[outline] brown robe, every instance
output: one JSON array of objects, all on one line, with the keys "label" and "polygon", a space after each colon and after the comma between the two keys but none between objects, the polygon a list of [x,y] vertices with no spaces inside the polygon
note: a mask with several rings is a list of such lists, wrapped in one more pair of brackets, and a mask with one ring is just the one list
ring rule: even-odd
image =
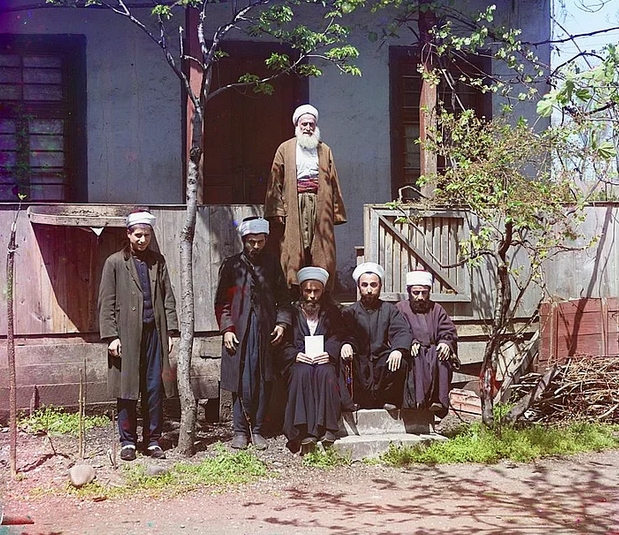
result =
[{"label": "brown robe", "polygon": [[[265,202],[265,218],[284,217],[286,222],[281,244],[281,264],[289,286],[297,283],[296,272],[304,266],[304,254],[298,204],[296,161],[296,137],[279,145],[274,157]],[[332,289],[334,284],[336,263],[336,253],[334,225],[347,222],[345,208],[341,194],[338,176],[331,149],[325,144],[320,142],[317,149],[319,162],[319,176],[314,236],[311,247],[312,265],[326,269],[329,273],[328,289]]]}]

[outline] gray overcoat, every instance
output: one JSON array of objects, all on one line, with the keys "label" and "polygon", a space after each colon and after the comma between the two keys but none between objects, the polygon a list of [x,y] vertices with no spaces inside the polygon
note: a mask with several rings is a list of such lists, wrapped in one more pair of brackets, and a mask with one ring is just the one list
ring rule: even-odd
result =
[{"label": "gray overcoat", "polygon": [[[108,342],[116,338],[121,339],[121,358],[108,356],[108,394],[113,398],[138,399],[140,388],[139,380],[140,350],[142,333],[143,295],[136,267],[128,247],[109,256],[104,264],[99,291],[99,322],[101,339]],[[168,356],[168,332],[178,330],[178,324],[175,301],[164,257],[160,254],[149,249],[145,258],[148,264],[156,328],[160,338],[162,354],[162,380],[165,393],[168,397],[176,394],[176,370],[171,368]]]}]

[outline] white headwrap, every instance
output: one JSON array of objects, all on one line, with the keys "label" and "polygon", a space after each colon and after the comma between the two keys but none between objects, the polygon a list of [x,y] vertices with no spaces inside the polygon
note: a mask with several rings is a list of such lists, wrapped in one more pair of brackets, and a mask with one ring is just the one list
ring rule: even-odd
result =
[{"label": "white headwrap", "polygon": [[299,285],[308,280],[316,280],[320,282],[325,286],[328,280],[329,276],[328,272],[324,269],[319,267],[310,266],[302,268],[298,271],[297,276],[298,281]]},{"label": "white headwrap", "polygon": [[431,273],[426,271],[420,270],[415,270],[407,273],[406,278],[406,285],[407,287],[419,285],[424,286],[432,287],[433,283],[433,277]]},{"label": "white headwrap", "polygon": [[305,114],[310,114],[314,116],[317,123],[319,118],[318,110],[313,106],[309,104],[305,104],[298,107],[294,112],[292,117],[293,125],[296,127],[298,121],[301,116]]},{"label": "white headwrap", "polygon": [[156,217],[150,213],[146,211],[142,211],[129,214],[126,219],[126,227],[129,228],[135,225],[141,224],[145,224],[151,226],[149,227],[154,227],[156,219]]},{"label": "white headwrap", "polygon": [[243,237],[249,234],[258,234],[262,233],[269,234],[269,223],[266,219],[262,218],[254,218],[252,219],[247,219],[242,221],[238,228],[242,238]]},{"label": "white headwrap", "polygon": [[384,276],[384,271],[383,267],[376,263],[372,262],[366,262],[357,266],[353,272],[352,277],[357,284],[359,279],[364,273],[372,273],[377,275],[380,279],[382,284]]}]

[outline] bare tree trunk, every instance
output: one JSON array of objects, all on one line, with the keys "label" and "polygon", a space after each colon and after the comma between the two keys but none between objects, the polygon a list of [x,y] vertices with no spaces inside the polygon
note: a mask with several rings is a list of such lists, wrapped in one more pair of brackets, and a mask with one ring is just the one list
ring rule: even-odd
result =
[{"label": "bare tree trunk", "polygon": [[191,363],[195,326],[194,294],[193,283],[193,246],[197,212],[198,168],[202,152],[199,147],[192,147],[187,172],[186,202],[187,202],[185,222],[181,235],[180,250],[181,306],[180,323],[180,343],[178,357],[178,372],[177,381],[179,392],[181,412],[178,446],[179,453],[191,457],[195,452],[194,443],[197,408],[196,400],[192,389],[190,377]]},{"label": "bare tree trunk", "polygon": [[482,420],[485,425],[492,428],[494,424],[493,405],[493,387],[496,377],[496,361],[495,356],[498,346],[498,340],[496,335],[491,334],[490,339],[485,346],[480,378],[481,382],[480,394],[482,409]]},{"label": "bare tree trunk", "polygon": [[481,382],[482,420],[484,424],[490,427],[494,425],[493,409],[494,397],[494,389],[496,382],[497,361],[503,335],[510,317],[510,306],[512,302],[511,286],[509,272],[507,253],[513,242],[513,224],[509,222],[505,224],[504,234],[496,254],[497,268],[497,283],[493,322],[490,337],[485,347],[481,373]]},{"label": "bare tree trunk", "polygon": [[9,242],[7,249],[6,278],[7,284],[7,351],[9,374],[9,385],[10,389],[9,398],[10,421],[9,425],[10,433],[10,469],[12,478],[17,478],[17,404],[16,381],[15,345],[14,334],[14,259],[16,247],[16,226],[21,206],[21,201],[20,203],[11,226]]}]

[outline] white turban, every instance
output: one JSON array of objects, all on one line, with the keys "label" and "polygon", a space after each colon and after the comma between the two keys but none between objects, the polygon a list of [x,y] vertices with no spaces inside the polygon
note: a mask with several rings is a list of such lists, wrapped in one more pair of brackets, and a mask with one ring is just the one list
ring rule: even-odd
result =
[{"label": "white turban", "polygon": [[239,231],[242,237],[243,237],[249,234],[260,234],[262,233],[269,234],[269,223],[266,219],[262,218],[252,218],[243,220],[239,226]]},{"label": "white turban", "polygon": [[305,104],[298,107],[294,112],[292,118],[293,124],[296,128],[297,122],[302,115],[307,114],[312,114],[315,118],[316,122],[318,122],[318,110],[313,106],[309,104]]},{"label": "white turban", "polygon": [[359,279],[364,273],[372,273],[377,275],[380,279],[382,284],[384,276],[384,271],[383,267],[376,263],[372,262],[366,262],[357,266],[353,272],[352,277],[357,284]]},{"label": "white turban", "polygon": [[433,283],[433,277],[431,273],[426,271],[420,270],[415,270],[407,273],[406,278],[406,285],[407,287],[419,285],[424,286],[432,287]]},{"label": "white turban", "polygon": [[146,211],[142,211],[129,214],[126,219],[126,227],[129,228],[135,225],[141,224],[145,224],[151,226],[149,227],[154,227],[156,219],[156,217],[150,213]]},{"label": "white turban", "polygon": [[328,272],[324,269],[319,267],[310,266],[302,268],[298,271],[297,276],[298,281],[299,285],[308,280],[316,280],[320,282],[325,286],[328,280],[329,276]]}]

